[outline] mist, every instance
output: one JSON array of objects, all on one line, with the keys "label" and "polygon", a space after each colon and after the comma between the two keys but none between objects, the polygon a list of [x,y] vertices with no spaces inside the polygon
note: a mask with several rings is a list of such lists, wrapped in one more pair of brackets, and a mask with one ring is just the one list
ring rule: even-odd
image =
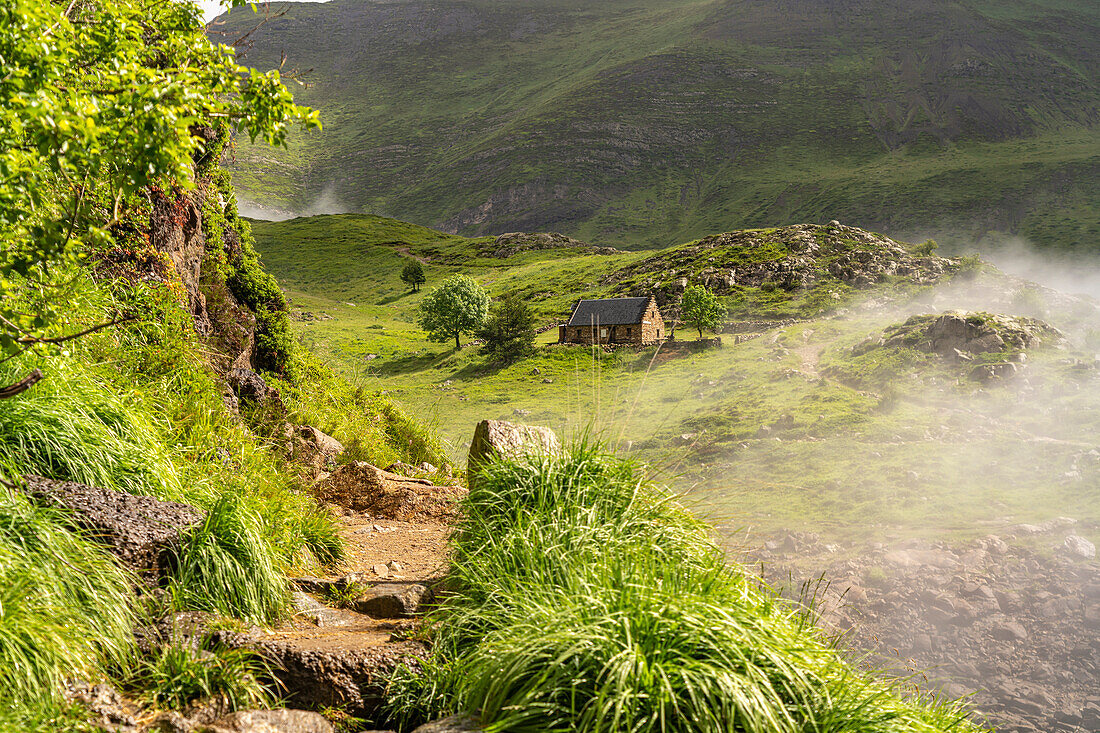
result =
[{"label": "mist", "polygon": [[248,218],[270,221],[282,221],[293,218],[348,213],[354,209],[340,200],[336,193],[336,186],[329,182],[310,203],[300,209],[289,209],[260,203],[254,200],[245,199],[238,196],[238,213]]}]

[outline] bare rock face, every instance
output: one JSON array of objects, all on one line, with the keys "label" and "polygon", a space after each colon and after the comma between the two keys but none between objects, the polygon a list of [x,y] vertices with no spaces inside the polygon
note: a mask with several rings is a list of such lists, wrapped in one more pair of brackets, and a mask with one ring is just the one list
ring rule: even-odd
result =
[{"label": "bare rock face", "polygon": [[169,559],[178,546],[181,533],[203,520],[204,513],[192,506],[71,482],[62,482],[31,475],[24,477],[27,495],[36,502],[63,506],[72,512],[75,523],[88,531],[91,538],[102,543],[123,562],[142,573],[156,577],[165,575],[169,568]]},{"label": "bare rock face", "polygon": [[202,264],[205,254],[205,238],[199,206],[190,196],[182,195],[171,198],[161,192],[153,196],[153,206],[150,219],[150,239],[157,251],[168,256],[186,291],[190,310],[195,318],[196,327],[201,335],[210,335],[211,326],[206,313],[206,299],[200,288],[200,279]]},{"label": "bare rock face", "polygon": [[483,420],[477,425],[468,455],[468,473],[471,480],[476,472],[477,466],[497,455],[509,457],[517,457],[529,453],[556,453],[561,451],[561,443],[553,430],[547,427],[524,425],[505,421]]},{"label": "bare rock face", "polygon": [[353,462],[338,469],[315,485],[312,490],[319,500],[337,505],[351,511],[368,513],[376,517],[402,521],[430,519],[438,520],[453,517],[457,510],[457,502],[466,492],[458,487],[439,487],[426,479],[410,478],[391,473],[364,462]]}]

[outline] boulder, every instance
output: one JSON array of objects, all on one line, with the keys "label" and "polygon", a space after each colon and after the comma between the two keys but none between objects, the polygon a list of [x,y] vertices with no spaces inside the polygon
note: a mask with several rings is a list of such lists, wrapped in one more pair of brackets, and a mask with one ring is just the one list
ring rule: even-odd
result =
[{"label": "boulder", "polygon": [[275,409],[281,411],[285,410],[279,390],[268,385],[260,375],[250,368],[232,368],[227,375],[227,382],[242,405]]},{"label": "boulder", "polygon": [[1064,539],[1063,549],[1068,553],[1075,556],[1085,558],[1094,558],[1096,555],[1096,548],[1094,544],[1085,538],[1075,534],[1071,534]]},{"label": "boulder", "polygon": [[455,715],[430,723],[426,724],[414,729],[412,733],[476,733],[482,729],[474,719],[468,716],[460,715]]},{"label": "boulder", "polygon": [[477,425],[469,451],[467,464],[469,477],[476,473],[477,466],[495,456],[516,457],[529,453],[557,453],[561,451],[561,444],[556,434],[548,427],[532,426],[497,420],[483,420]]},{"label": "boulder", "polygon": [[466,492],[458,487],[435,486],[427,479],[405,477],[378,468],[368,463],[357,461],[341,467],[313,486],[312,491],[320,501],[337,505],[347,510],[368,513],[376,517],[400,521],[431,520],[439,521],[453,517],[457,511],[457,503]]},{"label": "boulder", "polygon": [[278,709],[276,710],[258,710],[238,711],[215,720],[211,725],[204,729],[209,733],[334,733],[334,726],[319,713],[302,710]]},{"label": "boulder", "polygon": [[419,583],[391,583],[378,584],[365,589],[363,594],[354,603],[352,607],[354,611],[377,619],[389,619],[410,617],[416,615],[422,604],[432,601],[432,594],[429,588]]},{"label": "boulder", "polygon": [[306,425],[301,425],[294,428],[293,456],[295,461],[311,469],[315,479],[322,471],[336,469],[335,459],[344,452],[345,448],[339,441],[316,428]]},{"label": "boulder", "polygon": [[88,532],[90,538],[103,544],[125,564],[145,574],[157,577],[165,575],[182,533],[204,519],[204,512],[186,504],[162,501],[148,496],[137,496],[113,490],[29,475],[24,477],[27,496],[38,503],[61,506],[71,511],[74,523]]}]

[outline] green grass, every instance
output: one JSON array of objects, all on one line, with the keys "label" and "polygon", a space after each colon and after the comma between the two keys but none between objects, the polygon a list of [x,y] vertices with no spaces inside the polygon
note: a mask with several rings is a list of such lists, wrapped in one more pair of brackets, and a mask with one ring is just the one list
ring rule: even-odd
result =
[{"label": "green grass", "polygon": [[242,709],[269,708],[277,703],[261,680],[270,677],[271,670],[261,657],[246,649],[232,649],[217,644],[208,639],[184,639],[176,640],[156,650],[137,665],[126,682],[151,705],[160,709],[183,709],[194,702],[207,704],[224,713]]},{"label": "green grass", "polygon": [[404,674],[390,684],[397,716],[408,719],[449,711],[477,711],[486,731],[768,731],[976,731],[957,704],[901,699],[897,687],[850,668],[809,619],[808,611],[784,603],[741,569],[729,565],[701,524],[645,479],[636,466],[581,444],[560,455],[497,460],[479,472],[453,539],[452,590],[435,617],[434,657],[420,676]]},{"label": "green grass", "polygon": [[62,682],[75,676],[101,677],[108,667],[125,666],[132,658],[134,610],[130,576],[120,569],[100,548],[70,527],[62,511],[31,506],[24,498],[0,486],[0,698],[0,728],[3,724],[3,712],[39,708],[51,711],[58,703]]},{"label": "green grass", "polygon": [[190,530],[182,542],[171,580],[170,591],[175,606],[182,609],[205,610],[258,623],[269,623],[279,620],[288,603],[289,589],[287,580],[276,563],[276,558],[265,544],[260,529],[260,518],[241,506],[243,502],[239,497],[225,496],[209,510],[203,523]]},{"label": "green grass", "polygon": [[[834,219],[900,236],[930,235],[953,247],[1015,233],[1048,247],[1095,249],[1100,239],[1096,111],[1100,104],[1096,5],[1086,0],[1001,4],[980,0],[879,4],[870,10],[801,4],[792,12],[775,2],[743,4],[654,0],[592,4],[551,0],[527,3],[468,3],[457,9],[367,8],[339,0],[324,4],[297,3],[258,31],[246,62],[263,69],[286,65],[313,71],[299,98],[321,111],[325,130],[295,135],[287,151],[239,144],[234,177],[245,199],[294,211],[344,210],[382,213],[472,235],[520,230],[559,230],[597,244],[656,248],[726,229]],[[231,41],[255,23],[255,15],[242,7],[214,34]]]}]

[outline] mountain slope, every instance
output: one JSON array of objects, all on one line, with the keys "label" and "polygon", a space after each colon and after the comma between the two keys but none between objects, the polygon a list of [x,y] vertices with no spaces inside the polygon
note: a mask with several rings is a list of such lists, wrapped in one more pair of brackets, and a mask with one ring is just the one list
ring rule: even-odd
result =
[{"label": "mountain slope", "polygon": [[[338,0],[323,4],[296,4],[254,33],[246,61],[261,67],[277,63],[285,51],[289,66],[313,70],[299,98],[323,111],[326,130],[296,138],[290,151],[274,154],[241,144],[235,178],[246,199],[291,210],[367,210],[469,234],[554,228],[599,244],[665,246],[712,231],[834,218],[899,236],[929,233],[966,243],[991,232],[1019,233],[1047,245],[1090,248],[1100,243],[1100,82],[1100,7],[1078,0],[1000,3],[974,0],[917,4],[863,0],[795,3],[778,0],[624,0],[595,4],[550,0],[527,3],[476,0],[372,2]],[[218,38],[234,39],[255,22],[251,11],[239,8],[211,31]]]}]

